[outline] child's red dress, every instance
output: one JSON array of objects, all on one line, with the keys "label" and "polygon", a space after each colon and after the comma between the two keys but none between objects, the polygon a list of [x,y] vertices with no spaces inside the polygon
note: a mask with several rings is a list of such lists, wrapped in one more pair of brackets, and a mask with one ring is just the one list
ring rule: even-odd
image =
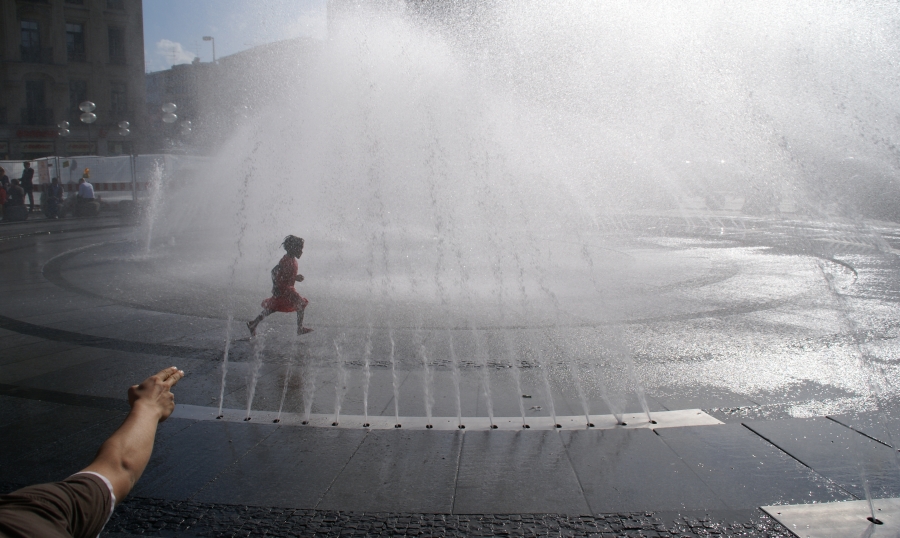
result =
[{"label": "child's red dress", "polygon": [[265,310],[283,312],[293,312],[306,307],[308,303],[307,299],[299,295],[294,288],[295,279],[298,273],[298,265],[296,259],[286,253],[276,267],[271,270],[273,284],[272,291],[273,296],[264,300],[261,304]]}]

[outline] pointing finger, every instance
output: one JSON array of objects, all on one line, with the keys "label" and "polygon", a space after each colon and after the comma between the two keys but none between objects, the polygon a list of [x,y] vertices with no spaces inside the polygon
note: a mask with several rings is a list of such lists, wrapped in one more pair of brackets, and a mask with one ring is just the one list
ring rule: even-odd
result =
[{"label": "pointing finger", "polygon": [[172,368],[174,369],[169,377],[165,380],[165,384],[170,388],[172,387],[185,376],[185,372],[174,367]]}]

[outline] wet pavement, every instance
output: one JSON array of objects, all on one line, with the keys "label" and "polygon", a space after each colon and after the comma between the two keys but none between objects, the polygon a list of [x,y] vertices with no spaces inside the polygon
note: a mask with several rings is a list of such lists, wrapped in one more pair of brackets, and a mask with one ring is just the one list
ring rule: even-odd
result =
[{"label": "wet pavement", "polygon": [[[456,321],[438,326],[405,323],[419,314],[433,320],[434,304],[416,303],[393,316],[389,335],[353,313],[338,286],[319,284],[304,289],[315,301],[307,320],[317,331],[301,342],[291,338],[292,316],[272,316],[260,341],[246,341],[240,320],[229,325],[218,281],[174,250],[141,256],[141,230],[108,218],[4,225],[0,229],[0,480],[7,487],[58,479],[83,467],[125,414],[125,387],[172,363],[188,373],[176,389],[177,402],[211,410],[208,419],[175,415],[161,427],[152,462],[130,500],[120,507],[108,530],[110,536],[338,535],[342,533],[397,534],[702,535],[712,528],[736,535],[777,535],[779,527],[758,506],[862,499],[864,474],[873,497],[898,497],[900,480],[894,443],[899,407],[895,357],[900,283],[894,251],[898,229],[875,223],[862,231],[841,226],[754,219],[634,219],[626,236],[608,234],[596,240],[624,255],[609,267],[605,306],[597,314],[575,293],[559,289],[561,320],[499,323],[487,300],[477,304],[478,332]],[[688,427],[562,431],[503,428],[494,431],[430,430],[410,426],[433,417],[520,417],[522,423],[552,414],[563,417],[643,411],[633,381],[639,378],[649,412],[698,408],[726,424]],[[252,385],[252,410],[299,415],[417,417],[397,430],[318,427],[260,421],[217,421],[225,334],[233,333],[222,406],[231,413],[245,413]],[[237,319],[251,316],[261,295],[252,287],[232,289]],[[591,350],[614,348],[627,350],[634,363],[601,361]],[[316,275],[316,261],[309,261],[307,276]]]}]

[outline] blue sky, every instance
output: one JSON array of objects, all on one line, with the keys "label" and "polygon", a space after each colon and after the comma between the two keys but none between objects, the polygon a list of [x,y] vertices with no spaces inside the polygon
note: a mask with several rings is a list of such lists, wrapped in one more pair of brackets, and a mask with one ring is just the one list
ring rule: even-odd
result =
[{"label": "blue sky", "polygon": [[171,65],[191,62],[196,55],[204,62],[212,61],[212,43],[201,40],[203,36],[215,37],[216,58],[220,58],[254,46],[294,37],[324,37],[326,29],[326,0],[143,0],[145,58],[147,72],[168,69]]}]

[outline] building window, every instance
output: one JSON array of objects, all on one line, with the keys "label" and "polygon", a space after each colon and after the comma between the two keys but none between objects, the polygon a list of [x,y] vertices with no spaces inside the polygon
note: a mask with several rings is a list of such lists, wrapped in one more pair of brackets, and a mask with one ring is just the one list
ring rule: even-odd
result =
[{"label": "building window", "polygon": [[45,85],[43,80],[32,80],[30,81],[25,81],[26,108],[22,109],[22,123],[26,125],[49,125],[54,124],[52,110],[46,108],[45,101]]},{"label": "building window", "polygon": [[80,103],[87,100],[87,81],[74,79],[69,81],[69,114],[71,118],[76,119],[80,116],[81,112],[78,107]]},{"label": "building window", "polygon": [[108,34],[109,58],[110,63],[119,64],[125,64],[125,52],[124,31],[122,28],[112,27],[108,27]]},{"label": "building window", "polygon": [[106,3],[107,9],[121,10],[125,10],[124,0],[107,0]]},{"label": "building window", "polygon": [[21,35],[20,49],[23,62],[41,63],[40,35],[38,23],[34,21],[24,21],[20,21]]},{"label": "building window", "polygon": [[126,85],[123,83],[112,83],[111,86],[110,100],[111,106],[111,112],[114,114],[127,112],[127,102]]},{"label": "building window", "polygon": [[84,25],[75,23],[66,23],[66,36],[67,56],[69,61],[80,62],[86,61],[84,31]]}]

